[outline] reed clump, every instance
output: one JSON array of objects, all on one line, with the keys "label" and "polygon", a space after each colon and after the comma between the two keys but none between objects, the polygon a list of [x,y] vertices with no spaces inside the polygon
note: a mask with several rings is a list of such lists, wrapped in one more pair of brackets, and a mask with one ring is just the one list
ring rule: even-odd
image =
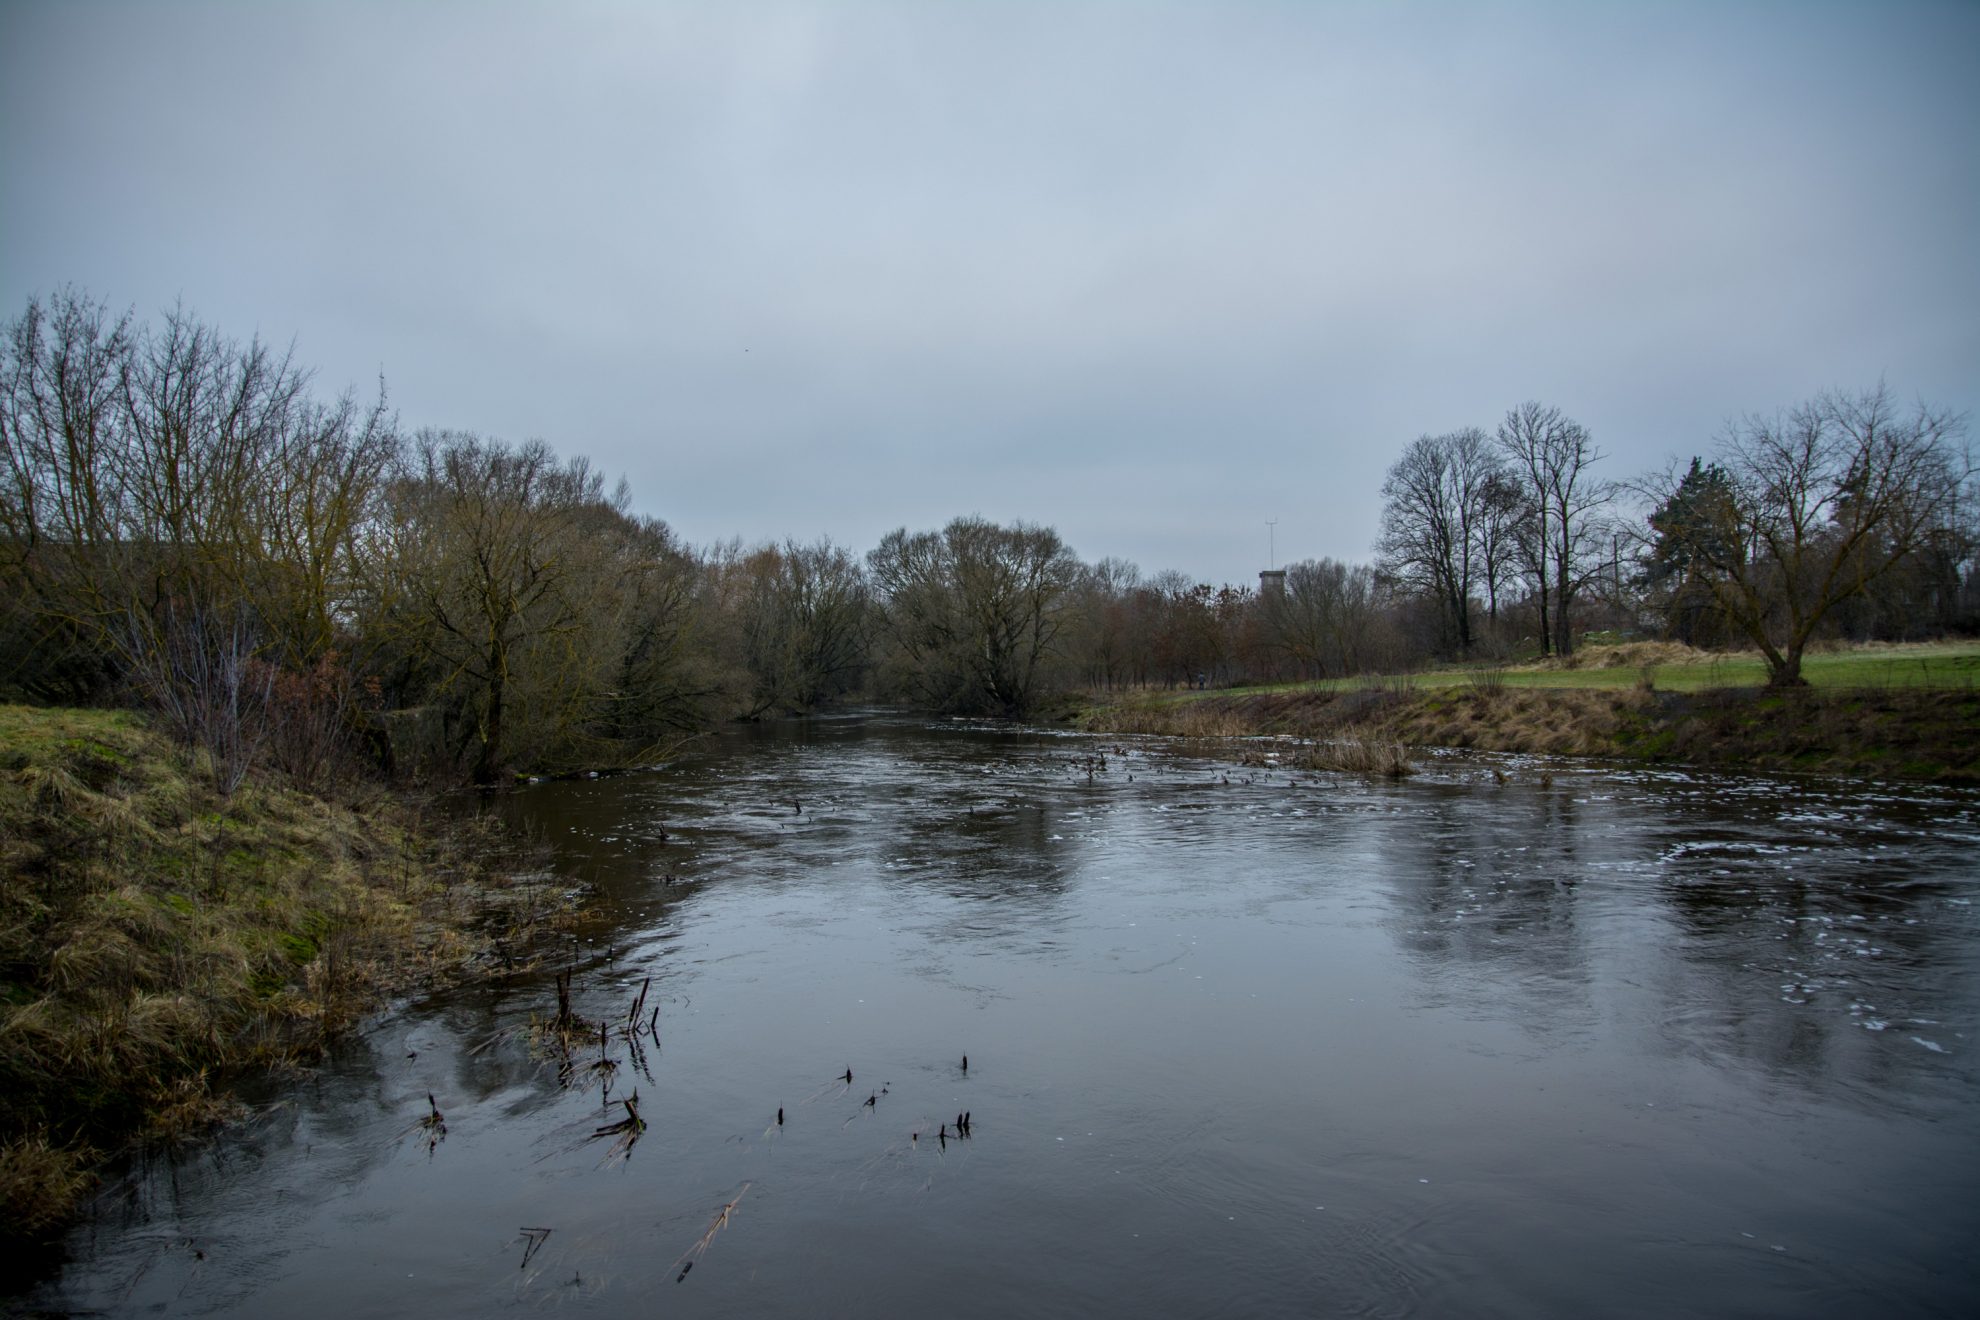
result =
[{"label": "reed clump", "polygon": [[1415,773],[1406,744],[1375,729],[1362,727],[1343,730],[1339,735],[1304,748],[1296,763],[1307,769],[1332,771],[1395,779]]},{"label": "reed clump", "polygon": [[533,931],[555,919],[540,874],[517,876],[478,825],[468,835],[396,798],[332,801],[273,778],[250,778],[226,796],[172,744],[129,713],[0,707],[0,1184],[9,1212],[0,1226],[0,1256],[21,1259],[20,1247],[71,1218],[102,1160],[139,1145],[174,1142],[231,1114],[226,1081],[244,1070],[300,1063],[388,995],[498,959],[526,961]]}]

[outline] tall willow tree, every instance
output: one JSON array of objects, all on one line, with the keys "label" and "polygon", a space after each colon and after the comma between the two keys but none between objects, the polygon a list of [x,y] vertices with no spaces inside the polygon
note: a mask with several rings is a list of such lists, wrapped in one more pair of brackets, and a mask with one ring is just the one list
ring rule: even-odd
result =
[{"label": "tall willow tree", "polygon": [[1023,523],[1001,526],[977,517],[956,518],[940,532],[891,531],[867,559],[882,605],[883,627],[897,681],[915,698],[938,709],[1016,717],[1033,710],[1084,570],[1074,554],[1051,529]]},{"label": "tall willow tree", "polygon": [[743,587],[739,604],[742,659],[750,685],[743,712],[752,717],[773,711],[808,712],[856,687],[865,674],[873,616],[871,591],[860,561],[849,551],[826,540],[807,545],[793,541],[761,549],[741,560]]},{"label": "tall willow tree", "polygon": [[495,783],[519,754],[538,764],[568,764],[589,756],[639,754],[625,742],[659,742],[663,729],[689,724],[694,692],[675,689],[691,593],[690,568],[663,525],[632,518],[624,486],[608,497],[601,478],[583,459],[560,461],[540,440],[514,445],[454,432],[422,432],[399,479],[393,484],[374,577],[377,601],[390,615],[399,646],[424,664],[406,696],[440,701],[449,718],[455,751],[476,783]]}]

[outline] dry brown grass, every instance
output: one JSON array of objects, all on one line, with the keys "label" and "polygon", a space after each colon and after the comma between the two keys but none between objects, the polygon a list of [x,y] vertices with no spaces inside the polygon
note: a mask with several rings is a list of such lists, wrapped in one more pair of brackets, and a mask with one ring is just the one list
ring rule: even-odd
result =
[{"label": "dry brown grass", "polygon": [[1621,724],[1653,697],[1639,689],[1553,690],[1509,688],[1489,693],[1452,690],[1425,695],[1394,719],[1391,730],[1404,741],[1416,745],[1442,745],[1501,751],[1593,756],[1612,749]]},{"label": "dry brown grass", "polygon": [[1389,778],[1401,778],[1415,772],[1407,748],[1402,742],[1379,731],[1365,728],[1343,730],[1340,735],[1305,747],[1295,762],[1304,768]]},{"label": "dry brown grass", "polygon": [[1082,726],[1093,732],[1129,735],[1158,735],[1191,738],[1231,738],[1245,736],[1255,731],[1244,714],[1215,699],[1164,701],[1157,699],[1131,699],[1092,712]]},{"label": "dry brown grass", "polygon": [[1676,665],[1709,664],[1714,658],[1714,653],[1690,647],[1680,642],[1658,640],[1583,647],[1564,659],[1556,656],[1536,661],[1524,668],[1544,670],[1615,669],[1619,668],[1640,669]]},{"label": "dry brown grass", "polygon": [[91,1166],[94,1152],[86,1147],[57,1145],[39,1135],[14,1140],[0,1147],[0,1205],[6,1206],[11,1236],[31,1240],[63,1225],[73,1206],[95,1181]]}]

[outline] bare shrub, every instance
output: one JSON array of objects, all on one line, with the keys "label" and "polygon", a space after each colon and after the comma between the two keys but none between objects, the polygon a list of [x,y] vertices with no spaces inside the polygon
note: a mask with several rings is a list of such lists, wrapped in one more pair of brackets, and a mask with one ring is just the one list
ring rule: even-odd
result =
[{"label": "bare shrub", "polygon": [[153,615],[133,609],[127,613],[125,646],[134,682],[146,704],[159,713],[173,737],[187,753],[205,751],[215,787],[223,796],[232,795],[254,762],[267,730],[261,717],[274,680],[274,670],[255,661],[256,637],[244,609],[205,609],[192,604]]}]

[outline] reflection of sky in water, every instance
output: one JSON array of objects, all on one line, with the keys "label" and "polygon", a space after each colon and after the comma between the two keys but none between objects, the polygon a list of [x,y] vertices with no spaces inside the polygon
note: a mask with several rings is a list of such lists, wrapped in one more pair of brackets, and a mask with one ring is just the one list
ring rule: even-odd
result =
[{"label": "reflection of sky in water", "polygon": [[[233,1313],[341,1314],[370,1305],[467,1316],[516,1301],[621,1308],[654,1293],[689,1313],[1268,1313],[1667,1314],[1688,1309],[1842,1315],[1972,1295],[1980,1181],[1975,1095],[1974,795],[1554,764],[1441,757],[1404,785],[1208,763],[1163,745],[893,719],[743,729],[659,774],[544,785],[501,801],[597,892],[602,919],[575,946],[580,1011],[613,1014],[651,977],[662,1039],[637,1083],[652,1127],[625,1168],[605,1172],[583,1139],[606,1112],[502,1035],[549,1007],[544,977],[413,1006],[356,1049],[246,1151],[139,1194],[154,1216],[114,1234],[72,1299],[116,1313],[171,1299]],[[667,1267],[747,1179],[740,1216],[677,1291]],[[451,1133],[431,1158],[395,1140],[433,1089]],[[510,1237],[528,1223],[557,1228],[525,1273]],[[965,1107],[977,1116],[969,1143],[921,1142]],[[226,1242],[195,1268],[172,1243]]]}]

